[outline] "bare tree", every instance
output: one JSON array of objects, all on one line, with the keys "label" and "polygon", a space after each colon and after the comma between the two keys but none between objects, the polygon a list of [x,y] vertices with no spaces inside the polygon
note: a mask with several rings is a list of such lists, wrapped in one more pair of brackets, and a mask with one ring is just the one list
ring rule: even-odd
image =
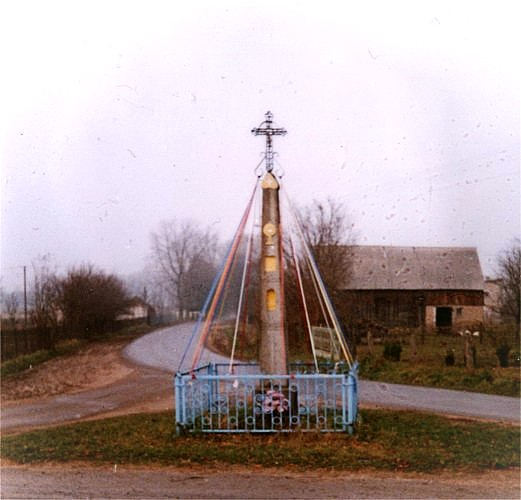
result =
[{"label": "bare tree", "polygon": [[194,288],[198,288],[204,275],[204,281],[207,281],[208,267],[215,267],[216,256],[218,241],[216,234],[209,228],[201,230],[190,220],[179,221],[174,219],[167,221],[163,221],[160,225],[159,230],[151,235],[152,257],[159,286],[166,289],[173,303],[179,312],[190,309],[194,306],[193,301]]},{"label": "bare tree", "polygon": [[[298,211],[298,218],[307,244],[311,250],[329,295],[340,317],[343,317],[344,309],[341,293],[342,285],[348,281],[351,270],[351,247],[356,240],[356,236],[345,209],[341,202],[329,198],[325,201],[316,200]],[[303,343],[307,337],[303,333],[302,325],[304,325],[302,314],[304,306],[301,301],[297,276],[293,265],[291,252],[289,252],[286,267],[285,281],[286,285],[286,303],[296,305],[301,304],[301,307],[286,308],[286,320],[289,326],[288,335],[292,345],[305,347]],[[319,325],[324,321],[321,304],[317,296],[313,279],[310,273],[304,268],[301,276],[302,284],[306,298],[306,309],[312,324]]]},{"label": "bare tree", "polygon": [[19,345],[19,332],[17,332],[17,318],[16,318],[20,303],[19,296],[16,292],[11,292],[3,295],[3,310],[7,315],[10,327],[11,333],[13,335],[14,343],[14,348],[15,356],[18,356],[20,352]]},{"label": "bare tree", "polygon": [[11,292],[4,295],[3,302],[4,310],[8,317],[10,325],[12,330],[16,330],[16,318],[20,303],[19,294],[15,292]]},{"label": "bare tree", "polygon": [[196,256],[190,263],[190,265],[183,279],[181,288],[182,290],[182,306],[188,310],[196,311],[201,309],[209,291],[213,280],[217,271],[215,262],[201,256]]},{"label": "bare tree", "polygon": [[34,282],[32,293],[32,300],[33,304],[32,313],[32,321],[37,331],[42,343],[42,347],[49,349],[54,349],[57,330],[59,325],[60,315],[60,311],[58,279],[56,273],[52,268],[50,256],[46,255],[33,262]]},{"label": "bare tree", "polygon": [[515,322],[519,332],[520,322],[521,300],[521,243],[518,238],[506,249],[498,256],[498,275],[501,285],[500,312],[504,319]]},{"label": "bare tree", "polygon": [[356,236],[353,227],[350,223],[344,207],[342,203],[329,197],[325,202],[315,200],[308,206],[299,211],[299,218],[307,243],[312,250],[317,264],[325,284],[333,299],[340,288],[349,278],[351,270],[350,247],[356,242]]},{"label": "bare tree", "polygon": [[149,272],[146,284],[148,293],[148,302],[153,305],[160,319],[161,320],[165,318],[168,312],[170,300],[169,294],[164,284],[164,280],[157,274],[155,266],[148,266],[146,268]]}]

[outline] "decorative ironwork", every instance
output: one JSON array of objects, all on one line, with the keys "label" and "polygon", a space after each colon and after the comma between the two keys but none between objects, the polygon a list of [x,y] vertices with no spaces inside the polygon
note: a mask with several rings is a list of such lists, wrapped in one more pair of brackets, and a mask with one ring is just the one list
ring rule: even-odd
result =
[{"label": "decorative ironwork", "polygon": [[211,364],[193,373],[175,374],[176,422],[178,431],[218,433],[227,432],[250,432],[259,433],[272,432],[311,431],[334,432],[351,431],[357,419],[357,380],[356,365],[347,373],[319,373],[311,374],[297,373],[293,375],[264,375],[251,372],[259,370],[256,365],[235,365],[239,374],[228,375],[219,374],[220,366]]},{"label": "decorative ironwork", "polygon": [[271,172],[273,169],[273,165],[274,155],[272,143],[272,137],[277,135],[281,136],[286,135],[287,131],[283,128],[276,128],[272,127],[273,121],[273,115],[269,110],[265,115],[265,121],[261,123],[259,127],[253,128],[251,132],[256,136],[261,135],[266,136],[266,147],[265,154],[266,168],[267,172]]}]

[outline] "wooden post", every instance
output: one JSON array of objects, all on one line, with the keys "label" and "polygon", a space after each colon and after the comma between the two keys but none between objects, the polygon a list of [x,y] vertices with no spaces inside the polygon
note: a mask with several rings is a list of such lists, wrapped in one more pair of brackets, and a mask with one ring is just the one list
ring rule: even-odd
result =
[{"label": "wooden post", "polygon": [[368,350],[370,354],[373,354],[374,352],[374,345],[372,331],[371,327],[369,327],[367,331],[367,340]]},{"label": "wooden post", "polygon": [[410,337],[411,358],[412,363],[416,363],[418,359],[417,345],[416,338],[416,332],[414,328],[411,332]]},{"label": "wooden post", "polygon": [[473,355],[471,344],[470,332],[465,332],[464,334],[465,348],[465,364],[466,368],[474,368],[475,355]]}]

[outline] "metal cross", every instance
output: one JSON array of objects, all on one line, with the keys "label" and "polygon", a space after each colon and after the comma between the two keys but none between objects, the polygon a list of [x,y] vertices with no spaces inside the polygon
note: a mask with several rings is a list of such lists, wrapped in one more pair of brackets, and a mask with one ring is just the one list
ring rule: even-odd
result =
[{"label": "metal cross", "polygon": [[267,172],[271,172],[273,169],[273,163],[274,155],[272,147],[272,136],[277,135],[284,135],[288,132],[283,128],[272,128],[273,118],[272,112],[268,111],[265,115],[266,119],[259,127],[253,128],[251,132],[256,136],[261,135],[266,135],[266,154],[265,152],[266,168]]}]

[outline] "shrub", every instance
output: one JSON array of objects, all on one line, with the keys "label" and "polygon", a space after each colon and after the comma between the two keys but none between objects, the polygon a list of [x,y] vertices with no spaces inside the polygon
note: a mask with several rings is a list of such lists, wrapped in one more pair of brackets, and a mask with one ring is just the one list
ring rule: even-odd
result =
[{"label": "shrub", "polygon": [[508,367],[509,365],[509,358],[508,360],[510,350],[510,346],[507,344],[501,344],[496,350],[496,354],[498,358],[500,367]]},{"label": "shrub", "polygon": [[22,355],[10,360],[3,362],[1,366],[0,373],[1,377],[4,378],[10,375],[16,374],[31,368],[36,365],[40,364],[52,358],[53,356],[51,352],[47,350],[41,350],[30,354]]},{"label": "shrub", "polygon": [[12,375],[15,375],[47,361],[57,356],[73,353],[79,349],[83,344],[78,339],[69,339],[59,343],[54,350],[40,350],[29,354],[25,354],[4,362],[1,364],[0,371],[0,378],[5,378]]},{"label": "shrub", "polygon": [[455,364],[455,355],[453,350],[448,350],[445,357],[445,365],[448,366],[454,366]]},{"label": "shrub", "polygon": [[79,333],[87,339],[97,336],[106,332],[108,328],[112,327],[118,315],[127,312],[128,300],[123,283],[117,276],[96,269],[92,266],[88,265],[69,270],[67,276],[58,282],[60,300],[65,324],[71,332]]},{"label": "shrub", "polygon": [[385,359],[392,361],[400,361],[402,349],[402,346],[398,343],[394,342],[392,343],[386,343],[384,346],[384,351],[383,355]]}]

